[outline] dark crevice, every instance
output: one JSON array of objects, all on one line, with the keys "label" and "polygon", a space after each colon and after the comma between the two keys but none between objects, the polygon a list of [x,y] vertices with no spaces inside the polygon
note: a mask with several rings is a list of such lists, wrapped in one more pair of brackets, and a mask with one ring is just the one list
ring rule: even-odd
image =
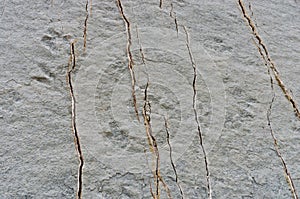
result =
[{"label": "dark crevice", "polygon": [[162,9],[163,1],[164,0],[160,0],[159,7],[160,8]]},{"label": "dark crevice", "polygon": [[242,0],[239,0],[238,3],[244,17],[247,22],[249,27],[250,27],[255,38],[258,43],[258,47],[261,48],[261,54],[267,62],[269,67],[271,70],[279,86],[284,94],[286,98],[291,104],[295,112],[295,113],[299,120],[300,118],[300,112],[297,105],[296,101],[293,98],[289,91],[286,87],[281,79],[278,71],[273,61],[270,56],[266,46],[263,41],[261,37],[258,33],[257,27],[248,14]]},{"label": "dark crevice", "polygon": [[190,45],[189,35],[187,30],[185,26],[183,26],[184,31],[186,35],[186,44],[188,51],[190,59],[193,69],[194,73],[193,84],[193,109],[195,117],[195,120],[197,124],[197,127],[200,145],[201,148],[204,156],[205,167],[206,171],[207,189],[208,198],[212,199],[212,193],[210,179],[210,174],[209,170],[208,159],[207,155],[203,142],[203,135],[198,117],[198,114],[196,104],[197,91],[196,87],[197,75],[197,70],[194,58],[191,50]]},{"label": "dark crevice", "polygon": [[131,77],[132,94],[133,102],[134,107],[137,120],[140,121],[137,105],[137,102],[135,92],[135,87],[136,83],[135,74],[133,68],[134,62],[133,64],[133,59],[131,51],[132,40],[131,39],[131,26],[129,21],[124,12],[121,0],[117,0],[117,4],[121,15],[125,24],[126,28],[127,36],[127,49],[126,47],[128,62],[128,67]]},{"label": "dark crevice", "polygon": [[181,198],[183,199],[184,197],[182,189],[180,185],[177,172],[176,167],[173,161],[172,154],[172,148],[170,142],[170,138],[169,127],[168,122],[166,117],[164,118],[165,122],[165,127],[167,136],[166,137],[167,145],[168,143],[170,153],[169,154],[170,160],[175,176],[175,180],[178,188],[180,192]]},{"label": "dark crevice", "polygon": [[81,199],[82,197],[82,173],[83,169],[84,161],[79,135],[77,130],[76,119],[76,99],[75,99],[73,83],[72,79],[72,75],[75,69],[76,64],[75,47],[75,43],[74,41],[71,43],[69,64],[67,74],[67,81],[71,98],[72,108],[72,125],[74,140],[75,145],[79,161],[78,169],[77,184],[78,184],[76,196],[77,199]]}]

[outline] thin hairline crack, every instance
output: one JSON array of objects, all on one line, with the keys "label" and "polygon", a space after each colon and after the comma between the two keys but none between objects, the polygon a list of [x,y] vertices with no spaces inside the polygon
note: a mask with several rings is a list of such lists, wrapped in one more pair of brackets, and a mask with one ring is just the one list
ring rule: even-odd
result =
[{"label": "thin hairline crack", "polygon": [[71,106],[72,112],[72,125],[74,140],[75,145],[79,162],[78,169],[77,184],[78,184],[76,196],[77,199],[81,199],[82,197],[82,176],[83,172],[84,160],[79,136],[76,123],[76,99],[74,94],[74,90],[72,78],[76,65],[75,47],[75,43],[73,40],[70,45],[70,57],[68,66],[67,77],[67,81],[71,98],[72,108]]},{"label": "thin hairline crack", "polygon": [[272,127],[271,119],[270,118],[271,116],[273,103],[275,99],[275,94],[273,84],[273,80],[271,76],[270,77],[272,93],[272,99],[269,106],[267,113],[267,119],[270,132],[271,135],[274,143],[274,147],[277,155],[279,157],[283,167],[286,179],[287,182],[290,188],[292,195],[294,199],[298,199],[298,197],[295,186],[294,185],[293,180],[291,176],[286,163],[279,149],[278,141],[275,135],[274,131]]},{"label": "thin hairline crack", "polygon": [[116,0],[119,10],[124,22],[126,27],[127,37],[127,47],[126,47],[128,62],[128,67],[130,74],[131,78],[132,94],[133,103],[136,116],[137,119],[140,123],[140,120],[137,106],[137,102],[135,92],[135,87],[136,83],[135,74],[133,68],[134,63],[133,62],[133,57],[131,51],[132,40],[131,37],[131,26],[129,21],[124,12],[124,11],[121,0]]},{"label": "thin hairline crack", "polygon": [[[89,1],[91,0],[87,0],[86,3],[85,7],[86,15],[84,23],[84,31],[83,35],[84,41],[84,53],[86,50],[87,34],[87,30],[88,20],[90,13],[88,9],[89,5]],[[91,6],[93,5],[90,5],[90,12],[92,8]]]},{"label": "thin hairline crack", "polygon": [[174,11],[174,8],[172,0],[170,4],[171,8],[170,13],[169,12],[170,17],[174,19],[175,26],[177,34],[177,38],[178,36],[178,32],[179,34],[178,30],[179,32],[178,25],[176,14]]},{"label": "thin hairline crack", "polygon": [[190,46],[189,34],[185,26],[184,25],[182,26],[186,35],[186,47],[187,47],[190,59],[193,69],[194,73],[193,84],[193,109],[195,117],[195,120],[197,124],[197,127],[200,145],[201,148],[204,156],[205,167],[206,171],[207,189],[208,198],[211,199],[212,197],[212,192],[210,180],[210,174],[209,170],[208,159],[207,155],[203,142],[203,134],[201,129],[200,122],[198,118],[198,114],[196,104],[197,89],[196,88],[197,72],[197,68],[195,62]]},{"label": "thin hairline crack", "polygon": [[169,154],[170,160],[175,176],[175,181],[180,192],[181,197],[182,199],[184,198],[182,189],[180,185],[177,172],[176,167],[173,161],[172,154],[172,148],[170,142],[170,138],[169,127],[167,118],[166,117],[164,118],[165,122],[165,128],[167,136],[166,135],[167,145],[168,143],[170,153]]}]

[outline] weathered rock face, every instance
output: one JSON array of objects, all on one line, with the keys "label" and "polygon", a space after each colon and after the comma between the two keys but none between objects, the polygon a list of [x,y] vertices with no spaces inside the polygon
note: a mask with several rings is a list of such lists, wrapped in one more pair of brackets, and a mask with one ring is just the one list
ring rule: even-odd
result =
[{"label": "weathered rock face", "polygon": [[1,100],[0,112],[1,132],[1,177],[0,198],[74,198],[82,194],[82,198],[160,198],[272,198],[296,198],[300,187],[300,124],[297,103],[300,103],[299,68],[300,38],[299,1],[185,1],[132,1],[126,0],[80,1],[50,1],[40,2],[3,0],[0,8],[1,24],[0,28]]}]

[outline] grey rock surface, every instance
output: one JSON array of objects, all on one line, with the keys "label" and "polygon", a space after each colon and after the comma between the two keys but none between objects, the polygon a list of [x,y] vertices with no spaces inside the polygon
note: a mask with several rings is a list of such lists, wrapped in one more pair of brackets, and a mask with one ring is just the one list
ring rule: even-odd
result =
[{"label": "grey rock surface", "polygon": [[[294,0],[280,1],[243,1],[243,5],[262,39],[271,60],[265,64],[263,57],[267,55],[242,12],[239,1],[154,0],[150,1],[119,0],[85,1],[11,1],[1,0],[0,5],[0,87],[0,104],[1,142],[0,159],[1,171],[0,198],[76,198],[79,189],[83,198],[157,198],[157,189],[161,198],[262,198],[297,198],[300,188],[300,119],[280,87],[272,70],[273,61],[287,90],[296,102],[300,103],[300,55],[300,3]],[[66,79],[67,72],[72,65],[71,61],[75,61],[71,82],[76,108],[72,109],[69,83]],[[75,144],[72,120],[76,122],[80,145]],[[79,170],[78,147],[82,150],[84,161],[83,169]],[[153,138],[147,134],[147,120],[151,126]],[[82,180],[82,189],[78,187],[78,169]],[[72,42],[74,46],[75,60],[70,49]],[[130,74],[131,58],[134,77]],[[136,101],[138,117],[135,112],[134,97]],[[149,104],[145,106],[145,91]],[[289,177],[293,180],[293,185],[289,185]],[[272,134],[277,138],[275,146]],[[75,120],[71,113],[76,110]],[[270,76],[273,80],[273,90],[271,86]]]}]

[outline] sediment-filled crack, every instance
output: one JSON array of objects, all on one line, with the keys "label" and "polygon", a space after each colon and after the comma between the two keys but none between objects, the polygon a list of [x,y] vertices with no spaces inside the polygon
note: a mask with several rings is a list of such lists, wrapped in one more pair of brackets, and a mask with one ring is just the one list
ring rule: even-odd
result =
[{"label": "sediment-filled crack", "polygon": [[75,99],[73,83],[72,79],[72,75],[75,69],[76,64],[75,47],[75,42],[73,41],[70,46],[70,57],[68,66],[67,77],[67,81],[71,98],[72,108],[71,106],[72,112],[72,125],[74,140],[75,145],[79,161],[78,169],[77,184],[78,184],[77,189],[76,197],[77,199],[81,199],[82,197],[82,173],[84,164],[84,160],[79,136],[77,129],[76,120],[76,99]]},{"label": "sediment-filled crack", "polygon": [[143,113],[144,123],[146,129],[146,133],[149,146],[151,153],[154,155],[155,159],[155,166],[154,177],[156,190],[155,193],[155,199],[159,199],[160,197],[160,181],[166,191],[168,198],[172,198],[171,195],[170,191],[167,185],[160,174],[160,158],[159,151],[156,139],[153,134],[151,124],[151,105],[148,99],[148,93],[147,95],[149,84],[149,80],[148,80],[146,85],[144,99]]},{"label": "sediment-filled crack", "polygon": [[[267,56],[267,53],[264,54],[260,43],[258,43],[254,40],[253,39],[254,44],[257,48],[260,55],[264,62],[265,67],[266,66],[270,80],[270,85],[272,93],[272,98],[270,102],[270,104],[267,111],[267,120],[271,136],[272,136],[275,151],[280,160],[282,164],[286,180],[290,188],[292,195],[294,199],[298,199],[298,197],[295,186],[294,185],[293,180],[291,176],[286,163],[281,153],[280,152],[277,137],[276,139],[275,133],[272,127],[271,118],[272,109],[275,98],[274,81],[270,71],[271,70],[277,69],[275,68],[272,69],[272,66],[270,66],[270,60]],[[241,0],[239,5],[244,9],[243,12],[245,19],[245,15],[249,17],[248,18],[247,21],[252,23],[252,30],[256,30],[255,31],[257,35],[257,32],[256,27],[251,19],[247,14],[244,6]],[[251,12],[252,17],[253,16],[253,12],[251,6],[251,4],[249,4],[249,8]],[[276,80],[278,77],[275,76]],[[267,48],[262,48],[265,49]]]},{"label": "sediment-filled crack", "polygon": [[154,178],[155,188],[155,194],[153,191],[151,184],[150,185],[150,190],[151,194],[154,199],[159,199],[160,197],[160,186],[159,188],[160,183],[161,183],[165,190],[167,194],[168,198],[172,198],[170,190],[160,174],[160,160],[159,151],[155,136],[154,136],[152,132],[151,121],[151,105],[148,99],[148,98],[149,76],[146,65],[144,52],[143,51],[139,36],[138,29],[136,26],[137,37],[139,45],[139,49],[142,61],[143,64],[146,70],[147,77],[147,81],[144,93],[144,98],[143,115],[146,132],[149,148],[154,157],[154,164],[155,166],[153,174]]},{"label": "sediment-filled crack", "polygon": [[182,26],[186,35],[186,44],[188,51],[191,63],[193,68],[194,73],[193,84],[192,82],[193,90],[193,108],[196,124],[197,122],[197,129],[199,138],[200,146],[204,156],[205,167],[206,171],[207,189],[208,198],[211,199],[212,197],[212,192],[210,180],[210,174],[209,170],[208,159],[207,155],[203,142],[203,134],[201,129],[200,122],[198,118],[198,114],[196,104],[197,91],[196,87],[197,75],[197,69],[195,61],[191,50],[190,45],[189,35],[187,30],[185,26]]},{"label": "sediment-filled crack", "polygon": [[172,148],[170,142],[170,138],[169,127],[168,122],[166,117],[164,118],[165,122],[166,135],[166,140],[169,147],[169,151],[170,151],[169,155],[171,164],[175,175],[175,181],[179,190],[181,197],[183,199],[184,197],[182,189],[180,185],[177,172],[176,167],[173,161],[172,154]]},{"label": "sediment-filled crack", "polygon": [[279,86],[284,94],[286,98],[291,104],[298,119],[300,119],[300,112],[297,104],[281,79],[278,71],[275,65],[275,64],[271,58],[266,46],[263,41],[261,37],[258,33],[257,27],[251,18],[248,14],[245,6],[242,0],[238,0],[238,3],[244,17],[252,31],[252,33],[257,42],[258,48],[262,49],[261,50],[260,54],[267,62],[267,63],[273,74]]},{"label": "sediment-filled crack", "polygon": [[135,92],[135,87],[136,83],[135,74],[133,68],[134,62],[133,64],[133,59],[131,51],[132,40],[131,37],[131,25],[129,21],[124,12],[124,11],[121,0],[117,0],[117,4],[121,15],[125,24],[126,28],[127,36],[127,47],[126,47],[128,62],[128,68],[130,73],[131,79],[132,95],[133,103],[137,120],[140,121],[137,105],[137,102]]},{"label": "sediment-filled crack", "polygon": [[151,106],[148,100],[148,96],[147,93],[149,84],[149,80],[148,79],[145,90],[144,103],[143,110],[144,124],[146,129],[146,133],[150,150],[155,156],[155,170],[154,177],[156,189],[155,194],[155,198],[158,199],[159,199],[160,195],[159,182],[160,182],[159,175],[159,153],[157,143],[155,138],[152,133],[151,122],[150,124],[151,117],[150,119],[151,110]]}]

